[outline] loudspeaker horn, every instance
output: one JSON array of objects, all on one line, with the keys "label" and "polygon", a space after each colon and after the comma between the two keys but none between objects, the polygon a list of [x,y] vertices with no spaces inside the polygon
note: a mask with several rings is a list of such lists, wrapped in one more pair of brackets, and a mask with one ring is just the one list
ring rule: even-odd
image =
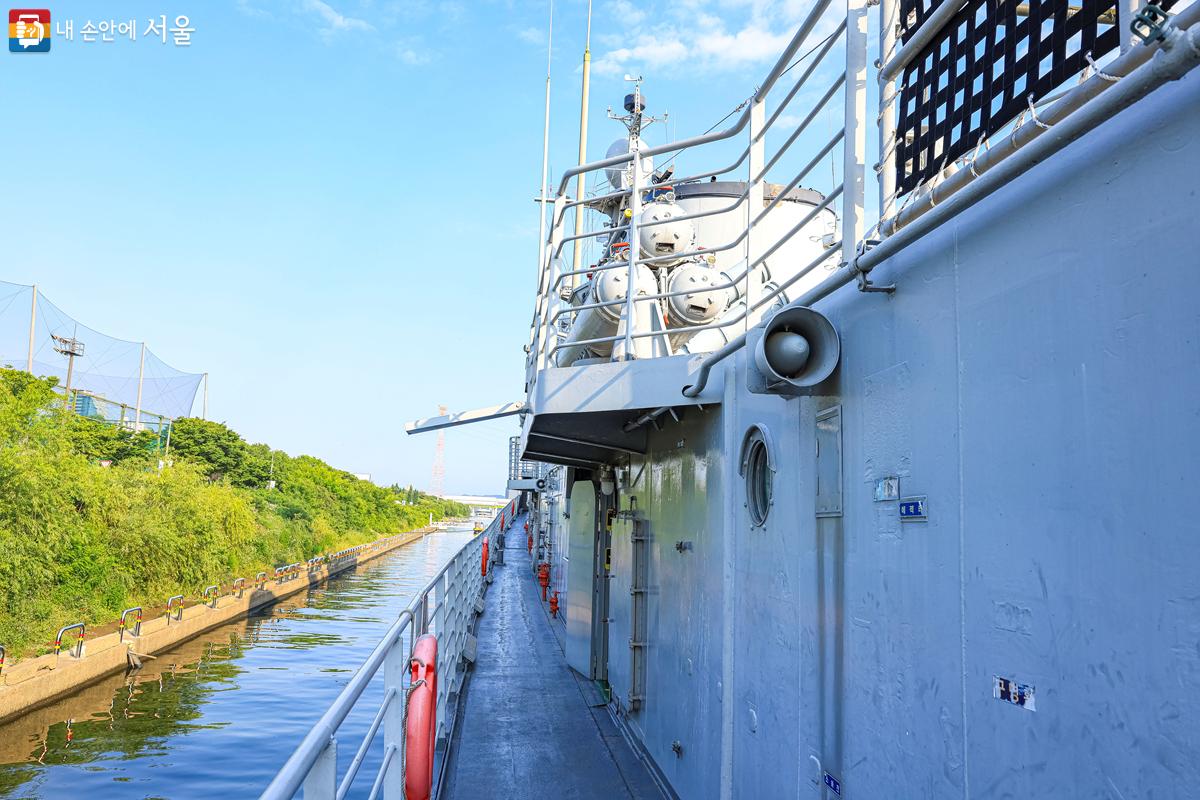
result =
[{"label": "loudspeaker horn", "polygon": [[755,348],[755,365],[766,380],[768,387],[781,384],[793,388],[811,387],[823,381],[832,374],[840,359],[840,339],[832,323],[823,315],[810,308],[802,306],[789,306],[780,310],[765,324],[763,333]]}]

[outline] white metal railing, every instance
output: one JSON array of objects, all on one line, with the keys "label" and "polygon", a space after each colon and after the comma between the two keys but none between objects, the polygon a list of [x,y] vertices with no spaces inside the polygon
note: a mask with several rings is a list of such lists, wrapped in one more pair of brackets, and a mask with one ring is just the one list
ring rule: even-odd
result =
[{"label": "white metal railing", "polygon": [[[839,255],[844,262],[860,239],[863,226],[866,74],[867,30],[865,21],[867,0],[849,0],[844,7],[827,0],[817,1],[739,117],[726,129],[663,145],[645,148],[632,136],[630,152],[565,171],[552,206],[550,231],[539,273],[538,293],[528,349],[527,383],[531,389],[540,370],[554,367],[562,344],[558,337],[559,323],[584,310],[623,306],[623,319],[633,321],[637,304],[662,301],[692,293],[685,289],[639,294],[628,288],[624,298],[573,305],[560,303],[562,288],[578,276],[622,269],[626,274],[627,287],[634,287],[639,267],[732,251],[746,256],[722,281],[705,287],[705,293],[741,288],[745,304],[740,311],[706,323],[643,331],[628,323],[614,335],[571,341],[572,348],[609,344],[622,349],[624,359],[633,356],[635,340],[724,329],[744,331],[757,312],[786,296],[785,292],[823,263]],[[669,181],[673,186],[745,170],[745,186],[738,196],[723,206],[656,221],[639,220],[644,193],[657,188],[644,173],[643,159],[667,153],[679,153],[744,136],[745,145],[731,164]],[[642,255],[637,243],[639,228],[700,219],[746,209],[746,227],[727,242],[665,255]],[[793,237],[826,210],[836,209],[841,222],[841,238],[826,243],[826,250],[779,285],[759,288],[752,278],[763,264]],[[759,234],[764,219],[828,157],[840,146],[843,150],[841,179],[816,207],[777,239],[763,240]],[[763,201],[767,176],[840,93],[844,96],[850,122],[824,142],[768,203]],[[837,77],[817,89],[817,100],[800,112],[801,120],[769,156],[766,151],[766,136],[793,107],[796,98],[829,64],[828,56],[840,44],[845,51],[845,64],[835,66]],[[559,269],[564,246],[577,240],[606,237],[609,248],[622,233],[629,244],[628,257],[580,270]],[[623,202],[624,222],[602,230],[564,236],[567,211],[605,200]],[[629,186],[591,198],[572,198],[566,193],[572,177],[615,167],[631,167]],[[793,81],[783,80],[805,48],[808,64]],[[817,31],[832,24],[832,33],[818,35]],[[779,99],[768,118],[766,104]]]},{"label": "white metal railing", "polygon": [[[581,311],[621,307],[622,323],[613,335],[569,340],[570,348],[612,345],[614,360],[634,358],[636,340],[727,328],[741,333],[705,358],[703,375],[683,393],[696,397],[712,364],[741,347],[757,313],[778,302],[812,303],[855,278],[864,291],[891,289],[872,286],[866,276],[877,264],[1054,152],[1120,109],[1123,98],[1139,98],[1167,80],[1176,79],[1195,65],[1181,33],[1195,39],[1198,2],[1180,3],[1164,37],[1140,43],[1126,31],[1142,0],[1118,0],[1116,18],[1122,32],[1120,53],[1101,69],[1094,66],[1080,76],[1078,84],[1038,101],[1032,120],[1019,117],[969,157],[960,157],[935,179],[908,193],[899,207],[894,156],[899,84],[905,69],[964,6],[964,0],[946,0],[901,45],[898,33],[900,0],[818,0],[737,119],[725,129],[655,147],[645,147],[634,135],[629,152],[566,170],[553,200],[550,228],[538,273],[538,290],[527,348],[526,387],[531,397],[541,371],[557,367],[563,327]],[[742,288],[745,302],[741,312],[698,325],[642,328],[636,325],[635,305],[661,302],[697,291],[686,289],[636,294],[637,267],[727,251],[745,252],[745,259],[703,292]],[[769,241],[760,226],[778,203],[840,146],[843,169],[814,215],[826,208],[838,211],[840,231],[821,254],[780,285],[756,285],[750,276],[812,219],[812,215]],[[659,188],[644,171],[643,158],[680,153],[744,136],[745,146],[731,164],[669,181],[674,186],[743,170],[746,188],[726,206],[656,221],[638,219],[645,193]],[[746,224],[729,242],[665,256],[641,255],[638,228],[729,213],[746,207]],[[796,172],[770,204],[762,205],[766,177],[840,93],[844,101],[840,130],[812,150],[815,156]],[[844,49],[844,65],[835,79],[807,95],[816,97],[774,153],[767,157],[764,136],[776,127],[801,91],[832,66],[827,56],[838,44]],[[564,291],[585,273],[593,278],[612,269],[623,271],[627,282],[623,299],[564,303]],[[566,213],[605,201],[622,203],[623,216],[605,229],[564,236]],[[597,196],[573,198],[567,194],[571,178],[612,168],[628,169],[629,185]],[[868,121],[876,125],[878,215],[870,225],[865,218],[866,144]],[[602,242],[609,256],[591,268],[566,270],[561,259],[565,245],[590,238]],[[787,297],[787,290],[836,255],[838,268],[820,284],[808,287],[801,298]],[[878,61],[868,67],[867,5],[878,3]],[[879,105],[870,121],[865,103],[868,71],[879,85]],[[1178,42],[1169,70],[1153,74],[1152,56]],[[795,81],[784,80],[791,68],[810,55],[813,59]],[[618,240],[628,244],[624,258],[610,257]],[[768,119],[765,103],[779,101]],[[822,39],[817,31],[831,28],[833,32]]]},{"label": "white metal railing", "polygon": [[[439,742],[450,742],[456,715],[455,704],[467,673],[463,653],[486,584],[481,570],[484,537],[494,536],[513,522],[516,500],[505,506],[484,531],[464,545],[398,616],[369,656],[261,795],[262,800],[289,800],[302,788],[305,800],[343,800],[348,794],[379,731],[383,728],[383,761],[370,786],[369,799],[404,800],[404,789],[405,713],[410,681],[410,663],[416,638],[430,632],[438,638],[436,735]],[[337,769],[337,731],[355,707],[382,666],[384,692],[367,732],[339,781]]]}]

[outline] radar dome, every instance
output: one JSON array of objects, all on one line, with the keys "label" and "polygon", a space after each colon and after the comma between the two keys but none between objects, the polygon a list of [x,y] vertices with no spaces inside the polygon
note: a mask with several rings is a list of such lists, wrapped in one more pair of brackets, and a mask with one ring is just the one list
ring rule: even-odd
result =
[{"label": "radar dome", "polygon": [[[617,190],[624,189],[631,185],[632,177],[632,163],[606,168],[605,173],[610,184]],[[608,149],[605,156],[606,159],[629,153],[629,141],[623,138],[613,142]],[[653,172],[653,157],[642,157],[641,164],[644,185],[648,185]]]}]

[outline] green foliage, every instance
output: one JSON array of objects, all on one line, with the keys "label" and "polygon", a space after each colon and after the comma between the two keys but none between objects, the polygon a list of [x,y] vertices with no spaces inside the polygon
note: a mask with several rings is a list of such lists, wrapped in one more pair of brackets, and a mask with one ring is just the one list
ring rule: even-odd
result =
[{"label": "green foliage", "polygon": [[221,423],[193,418],[183,418],[175,421],[172,427],[171,448],[176,457],[187,459],[200,466],[210,480],[215,481],[226,475],[237,473],[244,465],[247,457],[247,445],[237,433]]},{"label": "green foliage", "polygon": [[[225,425],[193,419],[178,420],[173,427],[167,468],[159,469],[157,435],[131,432],[64,412],[53,379],[38,379],[14,370],[0,369],[0,641],[13,655],[42,649],[59,626],[82,620],[92,624],[112,621],[125,606],[157,606],[173,593],[197,594],[203,586],[418,527],[435,518],[466,515],[466,507],[417,493],[416,505],[400,505],[397,493],[358,479],[311,456],[291,457],[260,444],[249,445]],[[269,489],[272,462],[277,489]]]}]

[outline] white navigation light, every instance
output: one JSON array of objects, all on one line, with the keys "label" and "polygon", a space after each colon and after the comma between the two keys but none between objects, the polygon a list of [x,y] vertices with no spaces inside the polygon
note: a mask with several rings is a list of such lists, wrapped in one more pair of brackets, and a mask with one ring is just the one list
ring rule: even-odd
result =
[{"label": "white navigation light", "polygon": [[639,219],[638,237],[642,255],[648,258],[662,259],[651,262],[648,266],[655,268],[678,264],[682,259],[669,257],[677,254],[687,253],[694,249],[696,232],[691,220],[675,218],[685,216],[686,212],[679,206],[671,202],[655,202],[644,207]]}]

